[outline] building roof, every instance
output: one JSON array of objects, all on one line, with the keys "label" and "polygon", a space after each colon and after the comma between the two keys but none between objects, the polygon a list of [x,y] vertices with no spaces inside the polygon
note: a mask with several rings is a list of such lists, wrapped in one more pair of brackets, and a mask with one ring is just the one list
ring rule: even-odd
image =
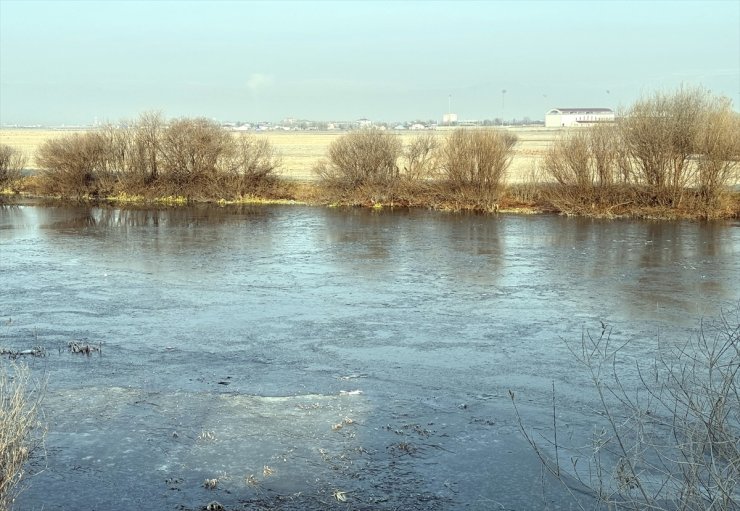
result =
[{"label": "building roof", "polygon": [[555,108],[547,112],[547,114],[586,114],[609,113],[613,113],[612,109],[606,108]]}]

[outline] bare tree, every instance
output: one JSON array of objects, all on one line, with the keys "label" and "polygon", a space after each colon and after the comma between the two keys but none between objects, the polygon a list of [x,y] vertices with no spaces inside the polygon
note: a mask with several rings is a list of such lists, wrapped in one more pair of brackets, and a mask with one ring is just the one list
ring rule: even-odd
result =
[{"label": "bare tree", "polygon": [[403,155],[405,162],[403,176],[411,180],[421,180],[431,178],[438,172],[439,162],[439,149],[440,145],[437,137],[432,134],[428,133],[414,137],[405,149]]},{"label": "bare tree", "polygon": [[700,193],[708,207],[716,207],[722,196],[727,192],[728,187],[738,182],[738,171],[740,167],[740,115],[732,110],[730,101],[725,98],[719,98],[710,102],[709,107],[701,119],[701,126],[698,132],[696,164],[698,171],[698,184]]},{"label": "bare tree", "polygon": [[25,155],[16,149],[6,144],[0,144],[0,190],[7,188],[11,188],[22,178],[22,171],[28,161]]},{"label": "bare tree", "polygon": [[623,132],[622,137],[631,157],[636,163],[635,170],[639,181],[651,188],[654,192],[658,203],[662,205],[676,205],[680,203],[686,187],[692,184],[695,176],[691,158],[697,151],[697,142],[701,127],[701,120],[708,107],[709,95],[703,88],[682,88],[672,94],[656,93],[651,97],[637,101],[627,111],[620,123]]},{"label": "bare tree", "polygon": [[343,136],[333,142],[328,149],[328,157],[317,164],[314,171],[325,185],[348,191],[358,188],[364,185],[390,185],[397,181],[399,177],[398,161],[402,154],[402,144],[397,136],[373,129],[364,129]]},{"label": "bare tree", "polygon": [[205,118],[188,119],[184,118],[171,122],[163,131],[160,146],[161,164],[158,168],[158,174],[165,183],[187,194],[198,193],[208,195],[218,178],[219,160],[227,150],[231,139],[228,133],[217,124]]},{"label": "bare tree", "polygon": [[256,137],[252,135],[245,134],[241,135],[231,136],[219,162],[219,169],[224,178],[223,193],[232,196],[241,197],[248,193],[265,184],[273,178],[282,161],[279,155],[267,139]]},{"label": "bare tree", "polygon": [[493,200],[503,186],[508,168],[513,156],[513,149],[518,137],[507,132],[492,129],[480,130],[457,129],[451,133],[441,148],[440,164],[441,176],[446,185],[453,189],[478,196],[486,201]]},{"label": "bare tree", "polygon": [[109,146],[110,140],[102,133],[97,131],[49,140],[39,148],[36,158],[37,163],[41,168],[42,187],[46,192],[63,196],[81,198],[87,196],[101,196],[110,191],[104,187],[110,186],[109,173],[110,169]]}]

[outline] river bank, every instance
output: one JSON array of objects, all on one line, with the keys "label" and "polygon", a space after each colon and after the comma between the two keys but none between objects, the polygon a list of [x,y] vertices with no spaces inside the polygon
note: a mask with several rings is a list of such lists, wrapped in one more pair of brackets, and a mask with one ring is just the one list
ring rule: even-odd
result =
[{"label": "river bank", "polygon": [[[500,186],[481,191],[477,185],[461,187],[435,177],[420,179],[402,174],[400,178],[379,183],[337,188],[319,179],[314,170],[326,155],[330,146],[347,132],[269,132],[252,135],[253,140],[268,143],[275,151],[274,167],[264,176],[246,179],[237,175],[217,175],[182,184],[165,178],[121,179],[112,175],[102,178],[105,182],[91,192],[82,184],[55,185],[55,179],[65,177],[64,172],[53,178],[43,176],[34,158],[40,146],[48,141],[88,132],[61,130],[0,130],[0,142],[27,157],[26,177],[4,191],[0,200],[16,202],[34,198],[59,199],[77,202],[140,206],[182,205],[195,203],[236,204],[298,203],[311,205],[386,208],[406,207],[452,211],[500,212],[525,214],[550,213],[597,218],[706,219],[733,218],[740,216],[740,188],[731,184],[727,191],[707,200],[701,191],[687,188],[659,191],[647,186],[629,183],[608,185],[563,185],[546,178],[543,173],[544,158],[554,143],[574,130],[535,128],[505,128],[506,132],[517,137],[508,169]],[[418,133],[398,132],[394,134],[405,146],[418,137]],[[449,135],[449,130],[435,130],[424,133],[438,141]]]}]

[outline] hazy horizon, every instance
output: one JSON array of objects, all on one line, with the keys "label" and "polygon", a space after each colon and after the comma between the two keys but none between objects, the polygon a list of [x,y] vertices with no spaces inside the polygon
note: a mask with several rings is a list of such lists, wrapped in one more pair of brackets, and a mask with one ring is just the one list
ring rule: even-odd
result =
[{"label": "hazy horizon", "polygon": [[460,119],[541,118],[553,107],[606,107],[616,109],[654,91],[701,85],[732,100],[736,111],[740,102],[740,1],[589,2],[415,2],[79,1],[0,0],[0,125],[36,125],[87,124],[131,118],[146,110],[160,110],[166,117],[203,116],[223,121],[278,121],[286,117],[327,121],[366,118],[377,121],[440,120],[450,105]]}]

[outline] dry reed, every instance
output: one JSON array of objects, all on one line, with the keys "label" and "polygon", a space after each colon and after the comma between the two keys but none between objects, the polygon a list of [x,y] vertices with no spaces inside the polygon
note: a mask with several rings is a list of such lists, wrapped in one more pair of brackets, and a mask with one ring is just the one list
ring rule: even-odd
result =
[{"label": "dry reed", "polygon": [[28,367],[18,363],[0,364],[0,510],[9,510],[21,488],[21,483],[25,473],[25,466],[33,450],[40,440],[36,435],[40,430],[38,420],[40,396],[40,388],[31,388],[31,384]]},{"label": "dry reed", "polygon": [[[705,511],[726,511],[739,509],[740,503],[740,309],[739,305],[734,311],[711,322],[703,322],[699,333],[689,341],[671,349],[662,348],[653,362],[635,364],[637,382],[632,384],[625,383],[628,375],[617,369],[624,366],[624,343],[616,345],[610,330],[603,322],[600,335],[584,334],[580,346],[571,347],[574,357],[587,372],[599,405],[595,412],[593,437],[575,439],[581,445],[569,446],[558,444],[556,415],[553,411],[553,440],[538,441],[525,428],[512,392],[510,392],[522,432],[548,470],[562,481],[571,492],[589,493],[597,503],[611,509]],[[544,444],[555,442],[555,452],[569,454],[570,467],[547,455]]]}]

